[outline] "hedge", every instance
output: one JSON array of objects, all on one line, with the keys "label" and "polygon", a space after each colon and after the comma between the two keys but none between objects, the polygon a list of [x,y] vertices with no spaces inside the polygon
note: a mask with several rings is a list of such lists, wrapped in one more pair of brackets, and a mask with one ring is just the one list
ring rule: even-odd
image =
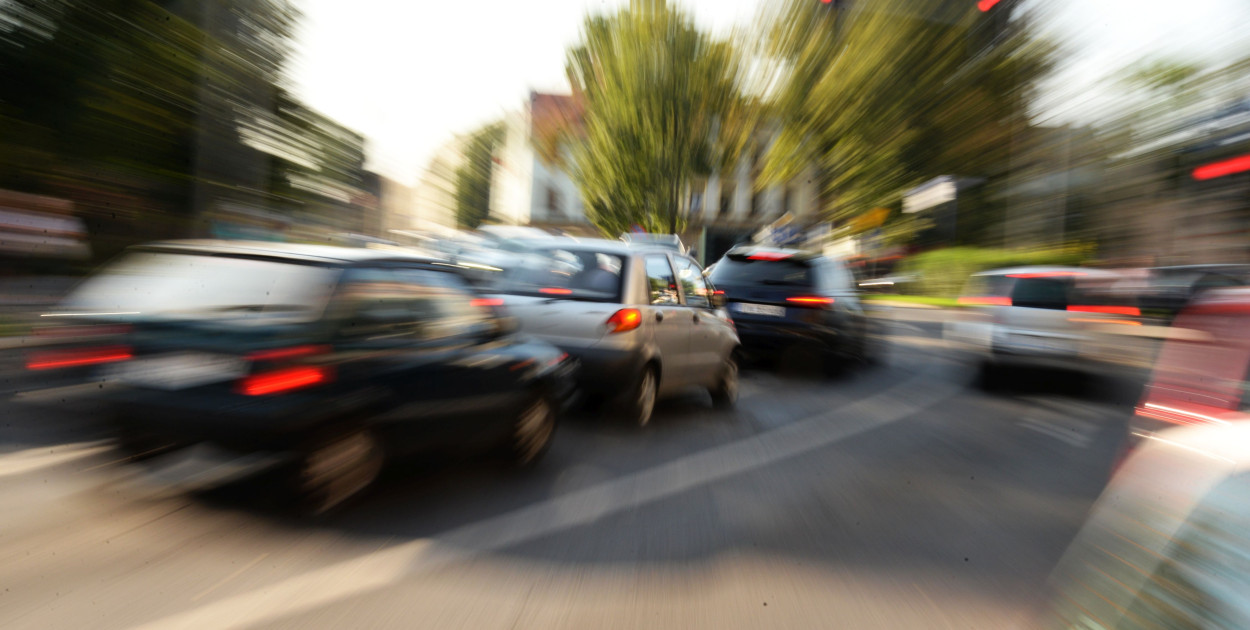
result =
[{"label": "hedge", "polygon": [[1092,247],[1078,245],[1041,249],[992,249],[968,247],[957,247],[935,250],[916,255],[904,261],[901,267],[902,274],[917,274],[916,291],[923,295],[942,297],[956,297],[971,275],[978,272],[999,268],[1030,265],[1080,265],[1092,257]]}]

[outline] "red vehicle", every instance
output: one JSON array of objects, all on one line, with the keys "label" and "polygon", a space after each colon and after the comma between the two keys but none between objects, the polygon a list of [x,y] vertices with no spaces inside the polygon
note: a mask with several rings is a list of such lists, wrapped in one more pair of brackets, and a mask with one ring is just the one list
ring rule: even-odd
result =
[{"label": "red vehicle", "polygon": [[1206,294],[1179,315],[1171,327],[1169,338],[1160,350],[1152,377],[1144,392],[1130,425],[1129,448],[1167,428],[1183,425],[1218,425],[1250,418],[1250,398],[1247,394],[1247,378],[1250,367],[1250,289],[1241,288],[1215,291]]}]

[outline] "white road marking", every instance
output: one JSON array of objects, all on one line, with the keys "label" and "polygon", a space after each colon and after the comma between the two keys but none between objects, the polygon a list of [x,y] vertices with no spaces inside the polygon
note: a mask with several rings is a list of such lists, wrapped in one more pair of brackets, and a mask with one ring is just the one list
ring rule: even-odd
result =
[{"label": "white road marking", "polygon": [[107,450],[111,447],[106,442],[84,442],[48,447],[41,447],[0,455],[0,478],[27,473],[92,456]]},{"label": "white road marking", "polygon": [[395,584],[406,578],[481,553],[507,548],[684,492],[688,490],[819,449],[873,429],[902,420],[955,394],[961,387],[922,373],[879,393],[836,410],[822,413],[754,436],[681,457],[673,461],[540,502],[430,538],[416,540],[279,581],[273,585],[226,598],[139,626],[144,629],[195,628],[220,629],[257,626]]},{"label": "white road marking", "polygon": [[1088,423],[1074,420],[1064,424],[1076,425],[1074,426],[1060,426],[1051,422],[1030,417],[1025,417],[1016,424],[1020,426],[1064,442],[1078,448],[1086,448],[1092,443],[1097,427],[1093,426]]}]

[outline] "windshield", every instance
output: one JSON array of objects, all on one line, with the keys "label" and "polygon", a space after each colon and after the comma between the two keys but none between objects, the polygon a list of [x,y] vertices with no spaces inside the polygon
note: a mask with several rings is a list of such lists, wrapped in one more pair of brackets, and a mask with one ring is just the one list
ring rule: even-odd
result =
[{"label": "windshield", "polygon": [[624,261],[622,257],[612,254],[582,250],[548,249],[523,257],[519,263],[504,273],[497,287],[500,292],[521,295],[530,295],[561,299],[613,302],[620,301]]},{"label": "windshield", "polygon": [[336,269],[304,264],[294,264],[276,261],[162,252],[135,252],[126,255],[84,283],[65,300],[62,306],[67,312],[132,314],[144,317],[193,317],[219,315],[277,314],[302,320],[318,318],[329,298],[339,273]]},{"label": "windshield", "polygon": [[709,277],[715,285],[770,285],[800,287],[809,287],[814,285],[814,270],[806,262],[793,260],[758,260],[725,258],[716,264]]}]

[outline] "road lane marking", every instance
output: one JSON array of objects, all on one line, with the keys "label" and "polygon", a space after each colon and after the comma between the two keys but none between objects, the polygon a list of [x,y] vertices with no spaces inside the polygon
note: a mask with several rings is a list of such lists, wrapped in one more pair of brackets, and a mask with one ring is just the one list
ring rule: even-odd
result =
[{"label": "road lane marking", "polygon": [[484,553],[504,549],[585,524],[739,474],[805,454],[908,417],[957,393],[962,387],[923,372],[884,391],[832,411],[821,413],[753,436],[680,457],[675,460],[536,503],[428,538],[415,540],[281,580],[268,586],[225,598],[138,626],[141,630],[180,628],[234,628],[258,626],[396,584],[409,577]]},{"label": "road lane marking", "polygon": [[216,583],[192,597],[190,601],[194,603],[240,575],[260,562],[270,555],[267,551],[261,554],[250,562],[228,575],[224,577]]},{"label": "road lane marking", "polygon": [[1096,429],[1087,423],[1075,421],[1079,426],[1062,427],[1046,421],[1029,417],[1025,417],[1018,422],[1018,426],[1046,435],[1078,448],[1087,448],[1093,440],[1093,434]]},{"label": "road lane marking", "polygon": [[0,477],[4,477],[23,474],[93,456],[112,447],[105,442],[83,442],[55,446],[34,448],[11,453],[0,454]]}]

